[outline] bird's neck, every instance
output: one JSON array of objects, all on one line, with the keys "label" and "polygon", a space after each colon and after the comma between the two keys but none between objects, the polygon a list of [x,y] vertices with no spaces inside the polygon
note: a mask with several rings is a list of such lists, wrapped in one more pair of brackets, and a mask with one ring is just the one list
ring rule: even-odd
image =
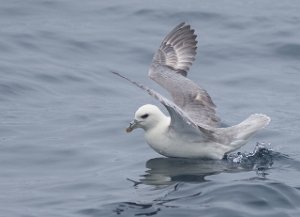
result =
[{"label": "bird's neck", "polygon": [[145,130],[145,133],[150,134],[154,133],[158,134],[164,132],[167,128],[168,130],[168,128],[170,124],[170,119],[171,121],[170,117],[166,116],[162,113],[160,117],[155,121],[153,122],[154,123],[147,128],[143,130]]},{"label": "bird's neck", "polygon": [[160,149],[164,146],[165,143],[166,145],[169,138],[168,137],[168,132],[170,124],[170,117],[168,117],[164,115],[164,117],[154,126],[146,130],[145,131],[145,138],[148,144],[155,150],[160,153]]}]

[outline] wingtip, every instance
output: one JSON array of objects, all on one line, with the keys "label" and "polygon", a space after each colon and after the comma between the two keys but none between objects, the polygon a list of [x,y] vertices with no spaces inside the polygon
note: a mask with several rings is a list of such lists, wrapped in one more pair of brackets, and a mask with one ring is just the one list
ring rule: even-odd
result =
[{"label": "wingtip", "polygon": [[113,74],[118,75],[120,73],[115,72],[117,71],[109,70],[109,72]]},{"label": "wingtip", "polygon": [[195,32],[195,31],[188,22],[184,21],[180,23],[170,32],[174,32],[178,30],[184,28],[186,28],[193,33],[192,34],[196,33]]},{"label": "wingtip", "polygon": [[117,72],[112,70],[109,70],[110,72],[111,73],[118,76],[122,78],[125,78],[126,79],[124,76]]},{"label": "wingtip", "polygon": [[177,28],[180,28],[184,26],[188,26],[189,24],[185,21],[181,22],[178,26],[177,24]]},{"label": "wingtip", "polygon": [[197,39],[196,41],[197,35],[194,29],[192,29],[190,25],[185,22],[181,22],[181,23],[171,30],[166,36],[161,43],[159,50],[155,53],[152,64],[154,63],[155,65],[159,64],[167,66],[175,70],[182,70],[188,72],[190,67],[191,67],[197,53]]}]

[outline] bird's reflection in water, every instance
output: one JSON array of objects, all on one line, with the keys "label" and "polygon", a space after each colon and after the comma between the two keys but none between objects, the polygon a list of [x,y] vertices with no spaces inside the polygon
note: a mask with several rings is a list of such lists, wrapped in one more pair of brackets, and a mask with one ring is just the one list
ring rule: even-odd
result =
[{"label": "bird's reflection in water", "polygon": [[257,175],[263,178],[268,175],[267,171],[273,166],[273,157],[277,160],[286,158],[285,155],[267,148],[263,143],[257,143],[253,152],[245,153],[238,152],[229,154],[224,156],[223,160],[211,160],[195,159],[173,158],[157,158],[151,159],[146,162],[146,167],[147,169],[138,182],[130,179],[134,184],[136,186],[140,184],[155,185],[167,185],[180,182],[204,182],[206,181],[205,177],[225,172],[228,173],[234,173],[253,170],[256,171]]},{"label": "bird's reflection in water", "polygon": [[217,174],[227,170],[228,168],[224,161],[208,160],[185,159],[177,158],[155,158],[147,161],[146,164],[146,174],[142,176],[140,180],[142,184],[157,185],[162,185],[171,184],[175,182],[206,182],[205,177],[211,175]]},{"label": "bird's reflection in water", "polygon": [[258,142],[253,152],[247,153],[234,153],[224,156],[224,160],[205,160],[195,159],[173,158],[157,158],[151,159],[146,162],[146,167],[147,169],[145,173],[137,184],[162,185],[171,184],[175,182],[206,182],[205,177],[224,172],[228,172],[232,173],[252,170],[256,170],[259,176],[265,177],[265,171],[271,168],[273,164],[273,157],[282,154],[274,152],[266,147],[261,143]]}]

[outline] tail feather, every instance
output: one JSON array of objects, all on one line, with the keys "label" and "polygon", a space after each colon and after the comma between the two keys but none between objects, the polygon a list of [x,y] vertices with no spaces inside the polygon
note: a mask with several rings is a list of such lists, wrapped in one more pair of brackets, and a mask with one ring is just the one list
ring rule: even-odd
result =
[{"label": "tail feather", "polygon": [[267,115],[261,114],[253,114],[239,124],[232,127],[235,128],[235,135],[232,135],[237,139],[241,139],[246,140],[259,130],[265,127],[270,123],[271,119]]},{"label": "tail feather", "polygon": [[271,119],[271,118],[266,115],[262,114],[251,114],[247,119],[236,125],[231,127],[227,128],[227,135],[231,138],[229,144],[229,150],[227,153],[235,150],[246,144],[249,138],[254,135],[257,131],[265,127],[270,123]]}]

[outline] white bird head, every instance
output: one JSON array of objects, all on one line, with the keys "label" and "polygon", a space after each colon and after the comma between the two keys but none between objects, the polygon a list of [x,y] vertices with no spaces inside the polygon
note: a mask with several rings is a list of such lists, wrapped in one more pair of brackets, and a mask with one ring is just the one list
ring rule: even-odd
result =
[{"label": "white bird head", "polygon": [[149,104],[147,104],[142,106],[136,111],[134,120],[132,122],[131,121],[129,126],[126,130],[127,132],[131,132],[133,130],[137,128],[141,128],[145,130],[146,131],[158,125],[157,124],[166,117],[157,106]]}]

